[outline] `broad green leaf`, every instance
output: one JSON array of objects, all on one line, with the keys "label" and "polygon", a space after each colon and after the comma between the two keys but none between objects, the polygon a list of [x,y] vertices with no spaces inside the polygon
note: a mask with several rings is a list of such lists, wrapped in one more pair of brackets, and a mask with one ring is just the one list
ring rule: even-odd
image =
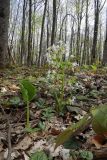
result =
[{"label": "broad green leaf", "polygon": [[91,110],[92,116],[93,114],[92,126],[93,130],[98,134],[102,133],[107,132],[107,105],[101,105],[100,107],[96,107]]},{"label": "broad green leaf", "polygon": [[38,126],[40,130],[45,130],[46,126],[44,122],[40,121],[38,125]]},{"label": "broad green leaf", "polygon": [[97,70],[97,65],[93,64],[95,65],[91,65],[92,70],[95,71]]},{"label": "broad green leaf", "polygon": [[29,101],[28,94],[27,90],[26,90],[22,84],[20,85],[21,87],[21,91],[24,102],[27,103]]},{"label": "broad green leaf", "polygon": [[48,160],[48,158],[46,154],[42,151],[37,151],[36,153],[32,154],[32,155],[30,159],[31,160]]},{"label": "broad green leaf", "polygon": [[19,97],[14,97],[10,99],[11,106],[12,105],[19,105],[19,104],[21,101]]},{"label": "broad green leaf", "polygon": [[93,156],[92,152],[83,150],[81,150],[80,153],[80,157],[85,160],[93,160]]},{"label": "broad green leaf", "polygon": [[34,97],[36,93],[36,89],[35,88],[29,80],[24,79],[24,80],[21,81],[21,90],[23,98],[26,103],[27,99],[29,101],[33,100]]},{"label": "broad green leaf", "polygon": [[75,150],[80,148],[80,146],[79,139],[78,141],[75,137],[71,137],[63,144],[64,148],[69,149],[75,149]]},{"label": "broad green leaf", "polygon": [[67,141],[70,137],[76,136],[77,134],[82,132],[91,122],[92,121],[92,117],[91,116],[87,114],[87,115],[84,116],[80,121],[75,124],[73,124],[64,131],[57,137],[55,149],[60,145]]}]

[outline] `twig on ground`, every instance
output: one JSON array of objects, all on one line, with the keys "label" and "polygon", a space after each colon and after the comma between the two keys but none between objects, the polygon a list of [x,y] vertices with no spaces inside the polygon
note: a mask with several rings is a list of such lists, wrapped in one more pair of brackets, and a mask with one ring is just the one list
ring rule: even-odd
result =
[{"label": "twig on ground", "polygon": [[12,147],[11,142],[11,131],[10,118],[5,112],[2,106],[0,105],[1,108],[3,113],[6,118],[7,122],[7,134],[8,148],[8,153],[7,160],[11,160]]}]

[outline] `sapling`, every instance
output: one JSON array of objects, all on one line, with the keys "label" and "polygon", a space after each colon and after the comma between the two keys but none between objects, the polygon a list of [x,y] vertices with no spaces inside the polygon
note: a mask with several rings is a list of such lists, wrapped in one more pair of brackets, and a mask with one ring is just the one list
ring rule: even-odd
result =
[{"label": "sapling", "polygon": [[23,79],[20,84],[21,94],[22,92],[22,97],[26,105],[26,128],[29,129],[30,128],[30,124],[29,120],[30,116],[29,104],[34,98],[36,94],[36,89],[35,88],[29,80],[25,79]]}]

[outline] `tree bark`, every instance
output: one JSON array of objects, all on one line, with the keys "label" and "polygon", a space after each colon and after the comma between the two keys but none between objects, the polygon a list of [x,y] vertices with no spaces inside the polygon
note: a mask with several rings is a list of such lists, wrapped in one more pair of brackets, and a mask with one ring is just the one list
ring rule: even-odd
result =
[{"label": "tree bark", "polygon": [[5,67],[6,63],[7,64],[6,58],[8,51],[7,53],[8,43],[8,31],[9,21],[10,5],[10,0],[0,0],[0,67]]},{"label": "tree bark", "polygon": [[92,47],[92,53],[91,51],[92,56],[91,59],[92,57],[91,62],[94,63],[95,63],[96,59],[96,50],[97,44],[98,32],[99,18],[99,0],[94,0],[94,3],[95,7],[94,5],[95,9],[95,15],[94,28],[93,42]]},{"label": "tree bark", "polygon": [[106,34],[104,46],[103,57],[103,64],[107,64],[107,9],[106,12]]},{"label": "tree bark", "polygon": [[[74,18],[73,20],[71,30],[70,43],[69,58],[70,58],[70,57],[73,53],[73,45],[74,33]],[[72,21],[72,18],[71,19]]]},{"label": "tree bark", "polygon": [[28,38],[28,52],[27,61],[27,65],[30,66],[31,65],[31,61],[32,55],[31,56],[32,52],[32,26],[31,28],[32,24],[32,0],[29,0],[29,24],[28,31],[29,29]]},{"label": "tree bark", "polygon": [[86,64],[86,59],[87,51],[88,37],[88,10],[89,0],[87,0],[86,3],[86,11],[85,24],[85,31],[84,44],[83,53],[82,60],[82,64]]},{"label": "tree bark", "polygon": [[81,26],[83,15],[83,14],[84,0],[80,1],[81,0],[77,0],[76,3],[77,17],[77,36],[76,49],[76,53],[77,63],[80,63],[81,51]]},{"label": "tree bark", "polygon": [[47,4],[48,0],[45,0],[44,13],[43,14],[42,25],[41,30],[40,43],[39,53],[38,62],[38,66],[42,65],[41,64],[41,60],[42,48],[43,36],[44,30],[44,26],[46,14]]},{"label": "tree bark", "polygon": [[23,3],[23,11],[22,24],[22,29],[21,42],[21,64],[23,64],[23,60],[25,53],[25,18],[26,4],[26,0],[24,0]]},{"label": "tree bark", "polygon": [[55,37],[56,23],[56,17],[57,19],[56,14],[56,0],[53,0],[53,21],[52,28],[51,41],[51,47],[55,42]]}]

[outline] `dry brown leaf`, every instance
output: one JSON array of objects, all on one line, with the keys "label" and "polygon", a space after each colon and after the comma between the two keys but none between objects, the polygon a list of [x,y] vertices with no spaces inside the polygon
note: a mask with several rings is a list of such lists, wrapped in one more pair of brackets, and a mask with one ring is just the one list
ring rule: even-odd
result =
[{"label": "dry brown leaf", "polygon": [[51,128],[51,134],[54,136],[59,135],[61,132],[62,131],[55,128]]},{"label": "dry brown leaf", "polygon": [[36,140],[38,136],[37,132],[33,132],[35,133],[31,133],[30,136],[32,139],[32,140]]},{"label": "dry brown leaf", "polygon": [[9,85],[9,89],[15,91],[19,90],[20,88],[14,84],[10,86]]},{"label": "dry brown leaf", "polygon": [[90,142],[95,145],[97,149],[99,149],[104,146],[105,138],[103,135],[96,135],[92,137],[91,136]]},{"label": "dry brown leaf", "polygon": [[16,150],[20,150],[18,149],[22,150],[25,150],[29,148],[32,143],[32,141],[31,137],[29,137],[28,135],[24,137],[14,148]]},{"label": "dry brown leaf", "polygon": [[39,149],[39,150],[43,150],[46,146],[46,141],[41,139],[42,140],[40,140],[36,142],[34,142],[34,144],[31,148],[29,152],[29,154],[33,153]]},{"label": "dry brown leaf", "polygon": [[5,87],[1,87],[1,93],[6,93],[7,92],[7,88]]},{"label": "dry brown leaf", "polygon": [[0,152],[3,151],[3,144],[1,142],[0,147]]},{"label": "dry brown leaf", "polygon": [[24,153],[26,152],[23,152],[24,160],[29,160],[29,157]]},{"label": "dry brown leaf", "polygon": [[4,152],[0,152],[0,160],[4,160]]}]

